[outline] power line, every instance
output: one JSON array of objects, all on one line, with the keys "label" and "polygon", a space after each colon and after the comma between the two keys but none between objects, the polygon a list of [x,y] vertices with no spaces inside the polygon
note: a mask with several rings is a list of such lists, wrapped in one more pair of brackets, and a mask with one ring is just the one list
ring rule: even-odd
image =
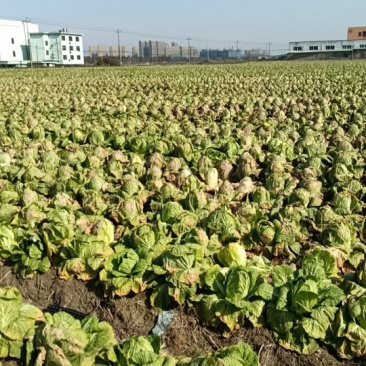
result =
[{"label": "power line", "polygon": [[[83,25],[70,23],[58,22],[34,18],[34,20],[41,24],[49,25],[62,26],[72,27],[74,28],[94,31],[109,32],[115,32],[116,28],[102,27],[93,26],[87,25]],[[123,28],[119,28],[120,32],[126,34],[139,36],[146,37],[150,37],[170,39],[179,39],[183,40],[186,37],[178,36],[170,36],[154,34],[125,29]]]},{"label": "power line", "polygon": [[[34,21],[40,24],[49,25],[60,27],[71,27],[77,29],[93,31],[104,32],[108,32],[112,33],[116,32],[116,27],[112,28],[106,27],[101,27],[86,25],[75,24],[55,21],[46,20],[37,18],[33,18]],[[176,36],[156,34],[143,32],[121,28],[117,29],[122,33],[135,36],[153,38],[163,39],[170,40],[186,40],[186,37],[176,35]],[[252,42],[240,40],[224,40],[210,39],[195,37],[190,37],[190,40],[197,42],[211,43],[224,44],[235,44],[236,42],[240,42],[240,44],[247,45],[257,46],[262,45],[266,45],[269,43],[263,42]],[[1,18],[5,18],[23,19],[19,17],[0,16]]]}]

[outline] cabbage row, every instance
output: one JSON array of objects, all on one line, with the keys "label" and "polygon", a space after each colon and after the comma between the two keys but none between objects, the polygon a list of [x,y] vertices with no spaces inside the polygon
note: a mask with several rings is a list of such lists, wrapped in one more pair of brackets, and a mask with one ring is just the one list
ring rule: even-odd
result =
[{"label": "cabbage row", "polygon": [[23,365],[40,366],[44,365],[65,366],[88,366],[92,365],[101,366],[182,366],[195,365],[199,366],[220,365],[224,363],[247,366],[258,366],[258,357],[247,344],[242,343],[222,349],[211,354],[193,359],[182,356],[176,359],[164,354],[161,350],[161,339],[156,335],[145,337],[133,337],[118,343],[115,338],[112,328],[108,323],[99,321],[95,316],[90,315],[79,321],[64,311],[54,314],[44,313],[32,305],[23,303],[21,293],[15,287],[2,287],[0,291],[0,306],[2,310],[0,316],[0,358],[9,358],[21,360]]},{"label": "cabbage row", "polygon": [[311,354],[323,343],[334,345],[341,357],[365,356],[366,325],[363,276],[366,250],[366,178],[365,167],[366,65],[361,62],[324,63],[274,64],[136,69],[36,70],[19,73],[5,71],[0,74],[0,203],[0,259],[12,263],[14,272],[24,279],[54,266],[63,280],[74,276],[81,280],[98,278],[108,296],[124,296],[150,289],[150,304],[163,310],[183,303],[194,307],[203,322],[224,332],[236,329],[249,321],[255,326],[268,326],[283,346],[301,353]]}]

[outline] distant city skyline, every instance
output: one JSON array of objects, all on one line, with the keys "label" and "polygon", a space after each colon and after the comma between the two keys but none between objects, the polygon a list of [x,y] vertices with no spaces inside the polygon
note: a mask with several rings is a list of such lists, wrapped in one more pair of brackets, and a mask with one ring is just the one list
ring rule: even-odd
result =
[{"label": "distant city skyline", "polygon": [[366,2],[361,0],[329,0],[315,1],[297,0],[296,2],[289,0],[250,2],[239,0],[224,1],[220,0],[186,0],[182,3],[165,0],[127,2],[122,0],[110,0],[106,2],[91,0],[87,4],[68,0],[64,0],[56,12],[54,3],[38,0],[31,1],[19,0],[15,2],[9,2],[0,15],[2,19],[23,19],[27,17],[39,25],[42,31],[52,31],[65,27],[83,34],[85,48],[88,49],[89,45],[115,45],[117,41],[117,29],[121,30],[121,43],[130,49],[134,47],[138,49],[138,42],[153,40],[170,43],[174,41],[187,46],[187,39],[191,37],[191,45],[199,49],[225,49],[236,48],[238,44],[240,49],[266,48],[271,44],[272,53],[280,53],[287,50],[289,41],[303,41],[333,39],[346,39],[348,26],[366,26]]}]

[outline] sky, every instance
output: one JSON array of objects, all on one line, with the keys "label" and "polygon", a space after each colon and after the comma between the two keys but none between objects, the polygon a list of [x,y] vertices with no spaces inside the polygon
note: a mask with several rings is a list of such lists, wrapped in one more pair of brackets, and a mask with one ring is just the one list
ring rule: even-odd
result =
[{"label": "sky", "polygon": [[170,42],[174,41],[187,46],[187,38],[191,37],[190,44],[200,49],[205,48],[215,49],[236,48],[238,42],[239,49],[270,48],[273,54],[285,53],[288,48],[288,42],[293,41],[346,39],[348,26],[366,26],[366,0],[360,0],[232,0],[110,0],[64,0],[59,2],[35,0],[13,0],[1,7],[0,18],[5,19],[23,20],[28,17],[33,23],[39,24],[41,31],[55,31],[64,27],[73,32],[81,32],[84,36],[84,48],[87,49],[89,45],[99,45],[112,46],[117,45],[117,29],[121,29],[120,38],[121,45],[126,45],[129,49],[133,46],[138,47],[138,40],[156,40]]}]

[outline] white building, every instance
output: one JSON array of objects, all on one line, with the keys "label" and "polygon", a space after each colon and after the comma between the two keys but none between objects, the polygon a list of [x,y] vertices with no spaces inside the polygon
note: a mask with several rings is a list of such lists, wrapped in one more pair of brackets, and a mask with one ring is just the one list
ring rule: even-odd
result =
[{"label": "white building", "polygon": [[28,64],[30,59],[29,46],[29,36],[30,32],[38,32],[39,30],[38,25],[26,21],[0,20],[0,66],[13,66],[15,65],[24,66]]},{"label": "white building", "polygon": [[289,53],[303,53],[326,52],[345,51],[362,50],[366,50],[366,40],[331,40],[327,41],[316,41],[294,42],[289,42]]},{"label": "white building", "polygon": [[32,63],[43,64],[70,65],[84,65],[83,44],[82,34],[68,32],[67,29],[63,29],[58,32],[52,32],[48,33],[40,32],[38,25],[26,21],[0,20],[0,66],[26,66]]},{"label": "white building", "polygon": [[46,33],[44,32],[30,33],[30,38],[32,62],[47,64],[64,65],[84,65],[83,44],[82,34],[68,32],[67,29],[63,29],[58,32]]}]

